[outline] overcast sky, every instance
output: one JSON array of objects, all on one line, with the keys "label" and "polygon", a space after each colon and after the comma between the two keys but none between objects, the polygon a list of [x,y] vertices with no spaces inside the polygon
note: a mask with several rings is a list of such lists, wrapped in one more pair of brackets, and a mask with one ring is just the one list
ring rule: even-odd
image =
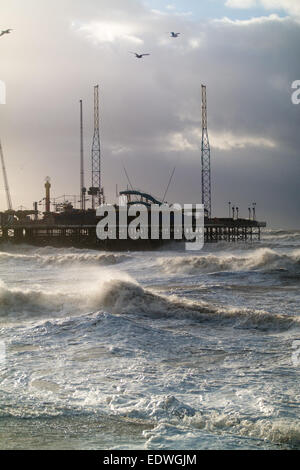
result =
[{"label": "overcast sky", "polygon": [[[174,166],[176,171],[167,196],[169,202],[201,202],[201,82],[207,86],[209,135],[211,144],[213,216],[228,216],[228,200],[239,206],[241,216],[247,216],[249,204],[256,201],[258,217],[274,227],[286,225],[292,228],[300,228],[300,105],[293,105],[291,99],[291,83],[300,79],[300,2],[296,0],[168,0],[0,0],[0,29],[13,28],[13,33],[0,37],[0,79],[7,84],[7,105],[0,105],[0,131],[14,207],[23,206],[32,209],[32,203],[44,196],[44,181],[46,176],[51,176],[53,196],[79,194],[79,100],[83,98],[84,116],[86,186],[90,186],[90,160],[93,129],[93,86],[99,83],[100,91],[103,182],[108,202],[115,202],[116,183],[120,189],[127,187],[124,164],[134,186],[162,197]],[[7,209],[1,176],[0,210]],[[128,51],[144,52],[152,54],[139,60]],[[176,39],[168,38],[168,31],[181,31],[181,36]]]}]

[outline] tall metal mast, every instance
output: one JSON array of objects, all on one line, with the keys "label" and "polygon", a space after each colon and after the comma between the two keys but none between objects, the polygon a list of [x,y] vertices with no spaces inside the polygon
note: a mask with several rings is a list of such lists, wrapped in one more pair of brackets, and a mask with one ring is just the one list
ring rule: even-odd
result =
[{"label": "tall metal mast", "polygon": [[0,140],[0,152],[1,162],[3,174],[4,183],[6,194],[8,210],[13,210],[12,206],[12,202],[9,188],[6,170],[1,142]]},{"label": "tall metal mast", "polygon": [[201,153],[202,175],[202,204],[204,204],[204,208],[207,212],[208,217],[211,218],[211,175],[210,152],[210,147],[208,135],[207,124],[207,109],[206,86],[202,84],[202,138]]},{"label": "tall metal mast", "polygon": [[84,186],[84,158],[83,137],[83,117],[82,104],[82,100],[80,100],[80,196],[81,210],[85,210],[85,194],[86,190]]},{"label": "tall metal mast", "polygon": [[94,88],[94,132],[92,148],[92,186],[90,189],[89,193],[92,197],[92,208],[95,209],[95,201],[99,205],[101,204],[103,192],[102,188],[101,179],[101,153],[100,142],[99,119],[99,87],[97,84]]}]

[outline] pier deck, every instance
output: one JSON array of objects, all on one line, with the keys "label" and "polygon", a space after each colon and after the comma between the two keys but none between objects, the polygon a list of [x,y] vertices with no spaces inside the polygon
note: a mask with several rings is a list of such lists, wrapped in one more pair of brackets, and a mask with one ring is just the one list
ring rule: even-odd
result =
[{"label": "pier deck", "polygon": [[[39,220],[26,223],[19,221],[0,225],[0,242],[8,242],[19,244],[27,244],[41,246],[49,245],[56,246],[70,246],[112,250],[151,249],[167,244],[169,240],[163,240],[161,236],[159,240],[110,240],[102,241],[97,238],[96,233],[96,222],[90,225],[84,224],[58,224],[48,223]],[[220,241],[231,242],[246,242],[259,241],[261,236],[261,228],[266,226],[266,222],[261,222],[242,219],[235,220],[231,219],[206,219],[204,227],[204,239],[205,243],[215,243]],[[171,240],[173,239],[171,230]]]}]

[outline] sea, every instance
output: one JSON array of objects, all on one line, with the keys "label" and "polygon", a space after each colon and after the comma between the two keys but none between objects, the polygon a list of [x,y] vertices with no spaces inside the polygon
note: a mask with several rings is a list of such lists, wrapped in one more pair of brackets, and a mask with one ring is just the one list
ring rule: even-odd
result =
[{"label": "sea", "polygon": [[264,231],[260,242],[207,244],[200,252],[186,251],[184,244],[175,243],[157,251],[108,252],[85,249],[42,247],[2,244],[0,248],[0,449],[192,450],[215,449],[252,449],[279,450],[300,449],[300,230],[269,230]]}]

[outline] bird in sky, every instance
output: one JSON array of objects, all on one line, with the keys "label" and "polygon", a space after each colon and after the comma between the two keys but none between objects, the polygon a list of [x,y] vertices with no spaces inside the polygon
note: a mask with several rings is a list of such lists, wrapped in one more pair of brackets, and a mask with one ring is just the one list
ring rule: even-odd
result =
[{"label": "bird in sky", "polygon": [[129,52],[135,55],[136,57],[136,58],[140,59],[144,56],[148,56],[151,54],[147,53],[143,54],[139,54],[135,52]]},{"label": "bird in sky", "polygon": [[176,33],[174,32],[170,32],[171,37],[173,38],[177,38],[181,33],[180,32]]},{"label": "bird in sky", "polygon": [[2,30],[0,33],[0,37],[4,35],[5,34],[9,34],[12,30],[13,29],[8,29],[6,30]]}]

